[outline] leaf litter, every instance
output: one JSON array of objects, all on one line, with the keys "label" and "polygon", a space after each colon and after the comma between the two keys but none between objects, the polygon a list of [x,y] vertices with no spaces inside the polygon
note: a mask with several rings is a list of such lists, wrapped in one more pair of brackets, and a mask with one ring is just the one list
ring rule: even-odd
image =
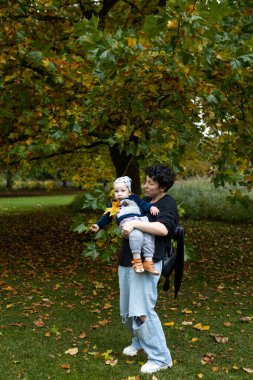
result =
[{"label": "leaf litter", "polygon": [[[92,349],[89,336],[94,331],[105,328],[113,322],[112,314],[118,301],[118,289],[113,284],[117,279],[117,257],[110,263],[95,262],[87,258],[83,260],[81,256],[82,248],[75,234],[69,232],[69,219],[50,214],[50,224],[46,215],[40,214],[35,217],[6,216],[0,234],[1,248],[0,252],[3,269],[0,285],[1,299],[0,308],[8,309],[8,312],[19,310],[12,322],[0,325],[2,332],[6,327],[25,328],[33,324],[39,334],[41,329],[46,339],[61,339],[62,334],[70,334],[70,343],[78,345],[64,351],[74,358],[83,357],[103,360],[105,365],[113,367],[120,364],[118,353],[113,354],[109,352],[105,355],[99,350]],[[237,227],[234,235],[225,224],[217,228],[210,222],[189,224],[187,231],[190,240],[201,255],[195,262],[187,262],[182,290],[179,295],[180,300],[173,301],[170,295],[161,293],[158,304],[162,321],[166,325],[171,326],[176,334],[184,334],[190,347],[202,345],[210,336],[214,343],[224,347],[233,337],[233,327],[240,323],[244,329],[242,334],[248,334],[247,329],[252,324],[252,315],[247,313],[252,295],[252,263],[246,253],[250,252],[251,239],[244,240],[242,246],[240,239],[245,232],[244,228]],[[57,321],[51,322],[52,316],[50,310],[55,307],[64,310],[72,310],[78,306],[77,301],[80,307],[89,305],[89,312],[93,315],[90,326],[83,326],[84,330],[75,331],[75,326],[58,326]],[[250,373],[252,370],[248,360],[242,365],[243,357],[236,363],[231,351],[225,350],[223,356],[228,361],[231,354],[231,366],[221,365],[222,356],[219,352],[213,351],[206,354],[199,354],[200,363],[212,365],[211,372],[238,370]],[[230,251],[227,259],[227,253],[221,249],[213,253],[212,242],[221,240],[227,234]],[[227,318],[220,321],[217,316],[219,307],[227,310]],[[232,305],[237,305],[238,317],[234,318],[229,312]],[[173,347],[175,357],[180,356],[180,340]],[[70,371],[71,363],[62,363],[62,369]],[[76,298],[74,302],[64,296],[68,293]],[[52,292],[50,296],[45,290],[50,285]],[[137,365],[135,361],[129,360],[129,366]],[[191,289],[191,296],[187,293],[189,285]],[[201,311],[205,311],[206,317],[204,320]],[[227,264],[225,272],[223,266],[225,260]],[[210,299],[214,307],[210,309]],[[243,262],[240,258],[244,251]],[[166,333],[170,337],[170,328]],[[181,364],[174,360],[176,366]],[[199,334],[207,334],[203,338]],[[200,236],[206,236],[204,241]],[[224,334],[224,327],[228,333]],[[132,376],[134,380],[139,376]],[[51,355],[55,358],[59,355]]]}]

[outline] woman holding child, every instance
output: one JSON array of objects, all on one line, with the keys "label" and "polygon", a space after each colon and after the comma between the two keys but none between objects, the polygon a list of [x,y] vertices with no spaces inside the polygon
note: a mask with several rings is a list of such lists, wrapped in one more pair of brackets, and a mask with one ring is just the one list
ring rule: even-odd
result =
[{"label": "woman holding child", "polygon": [[129,240],[124,238],[122,243],[119,260],[119,268],[118,268],[120,292],[120,312],[123,322],[130,331],[132,336],[132,344],[123,350],[123,354],[130,356],[137,355],[139,349],[143,349],[148,357],[148,361],[141,368],[141,373],[152,373],[172,367],[172,360],[170,352],[167,346],[162,326],[158,316],[154,309],[157,301],[157,287],[162,269],[162,261],[167,247],[178,223],[178,215],[176,201],[166,192],[174,185],[174,175],[169,167],[161,165],[154,165],[146,168],[146,181],[144,187],[146,196],[145,200],[152,203],[159,209],[159,213],[153,215],[149,212],[147,212],[148,221],[136,220],[126,221],[122,227],[123,236],[127,236],[135,229],[155,236],[155,249],[153,257],[154,266],[159,275],[155,276],[146,271],[140,274],[135,272],[132,266],[132,253],[129,244]]}]

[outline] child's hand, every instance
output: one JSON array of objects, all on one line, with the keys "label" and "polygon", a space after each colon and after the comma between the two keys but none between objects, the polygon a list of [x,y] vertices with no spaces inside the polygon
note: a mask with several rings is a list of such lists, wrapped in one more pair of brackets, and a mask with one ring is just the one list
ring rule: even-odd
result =
[{"label": "child's hand", "polygon": [[97,224],[93,224],[90,228],[91,231],[96,232],[99,230],[99,226]]},{"label": "child's hand", "polygon": [[152,206],[150,209],[151,216],[152,215],[158,215],[159,211],[159,210],[156,206]]}]

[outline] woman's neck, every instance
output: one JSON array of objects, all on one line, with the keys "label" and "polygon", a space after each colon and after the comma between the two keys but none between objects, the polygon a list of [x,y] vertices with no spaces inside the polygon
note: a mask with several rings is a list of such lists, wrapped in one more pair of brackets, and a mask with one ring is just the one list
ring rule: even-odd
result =
[{"label": "woman's neck", "polygon": [[155,203],[165,196],[167,194],[163,192],[161,193],[160,193],[151,199],[151,203]]}]

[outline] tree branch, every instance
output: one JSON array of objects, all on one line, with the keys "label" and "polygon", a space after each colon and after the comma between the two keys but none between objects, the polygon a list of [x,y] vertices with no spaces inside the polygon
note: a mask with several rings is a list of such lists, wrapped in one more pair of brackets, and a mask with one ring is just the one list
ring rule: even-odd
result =
[{"label": "tree branch", "polygon": [[33,161],[46,160],[51,158],[60,156],[68,154],[74,154],[87,153],[87,151],[81,149],[91,149],[97,146],[104,145],[108,143],[102,141],[98,141],[87,145],[83,145],[77,146],[71,149],[67,149],[58,151],[47,155],[38,156],[34,157],[20,158],[19,160],[11,162],[8,166],[14,166],[19,164],[22,160],[27,161]]}]

